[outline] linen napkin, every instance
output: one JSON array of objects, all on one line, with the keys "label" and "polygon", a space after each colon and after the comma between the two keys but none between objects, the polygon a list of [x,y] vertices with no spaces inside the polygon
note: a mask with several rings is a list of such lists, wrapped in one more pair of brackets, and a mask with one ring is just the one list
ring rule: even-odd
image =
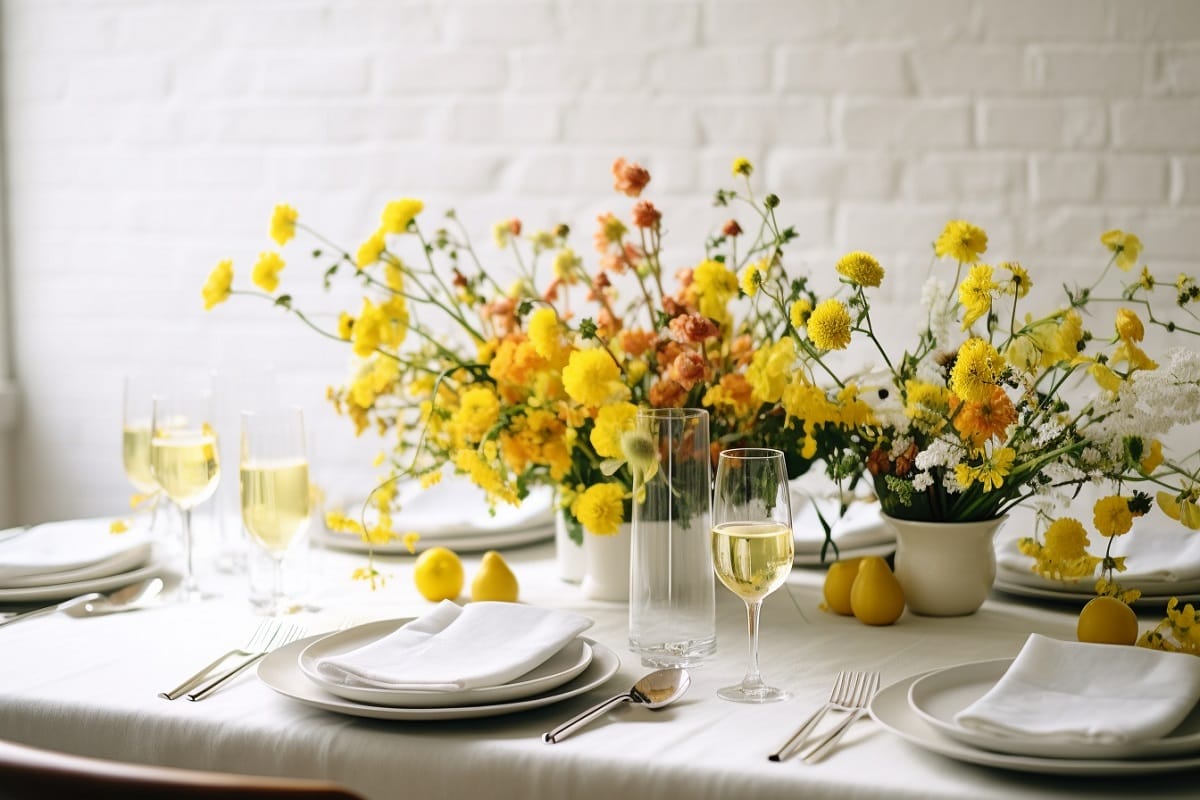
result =
[{"label": "linen napkin", "polygon": [[1072,743],[1121,744],[1155,739],[1167,735],[1187,717],[1200,697],[1200,658],[1187,654],[1159,652],[1137,647],[1060,641],[1032,633],[1009,669],[984,696],[955,715],[955,722],[965,728],[997,736]]},{"label": "linen napkin", "polygon": [[131,531],[121,534],[109,533],[109,519],[82,519],[41,524],[11,538],[0,541],[0,588],[8,588],[47,585],[107,576],[138,567],[150,558],[151,545],[144,531]]},{"label": "linen napkin", "polygon": [[571,612],[503,602],[473,602],[462,608],[447,599],[428,613],[380,639],[352,651],[318,660],[315,667],[320,677],[342,686],[399,690],[454,691],[502,685],[536,668],[593,624],[591,619]]},{"label": "linen napkin", "polygon": [[868,547],[887,543],[894,540],[895,534],[882,517],[879,503],[875,501],[855,500],[848,508],[844,516],[838,519],[838,503],[831,499],[816,499],[797,493],[793,498],[793,531],[796,553],[817,553],[824,541],[824,531],[817,513],[818,505],[822,514],[831,524],[831,536],[840,548]]},{"label": "linen napkin", "polygon": [[[1120,537],[1113,543],[1113,556],[1126,556],[1127,570],[1116,576],[1121,583],[1140,587],[1146,584],[1200,580],[1200,532],[1188,530],[1178,525],[1147,519],[1148,525],[1135,525],[1134,529]],[[1032,528],[1018,529],[1009,522],[1002,538],[997,539],[997,565],[1006,571],[1028,575],[1034,560],[1018,551],[1017,540],[1032,533]]]}]

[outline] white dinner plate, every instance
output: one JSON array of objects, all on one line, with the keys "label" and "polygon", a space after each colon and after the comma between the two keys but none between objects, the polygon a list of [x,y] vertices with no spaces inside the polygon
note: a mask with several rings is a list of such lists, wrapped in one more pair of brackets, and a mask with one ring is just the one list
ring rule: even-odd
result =
[{"label": "white dinner plate", "polygon": [[163,559],[157,559],[139,568],[108,576],[79,581],[35,587],[0,589],[0,603],[48,602],[61,600],[92,592],[103,592],[119,588],[145,578],[160,574],[166,570],[167,562]]},{"label": "white dinner plate", "polygon": [[870,556],[887,556],[895,552],[896,548],[895,540],[884,544],[852,548],[854,547],[841,547],[837,556],[831,546],[827,553],[827,560],[822,563],[819,551],[812,553],[795,553],[793,561],[794,566],[809,567],[827,567],[836,560]]},{"label": "white dinner plate", "polygon": [[[548,540],[554,538],[555,530],[552,525],[505,531],[482,531],[455,536],[439,537],[422,536],[415,546],[417,554],[435,546],[446,547],[461,553],[479,552],[494,549],[523,546]],[[360,553],[366,553],[369,547],[358,535],[330,531],[322,525],[313,531],[313,541],[334,549]],[[402,540],[394,540],[371,548],[376,554],[393,555],[409,555],[409,550]]]},{"label": "white dinner plate", "polygon": [[1160,739],[1138,742],[1114,744],[1049,741],[1044,737],[1003,736],[965,728],[954,721],[955,715],[979,699],[998,682],[1012,663],[1013,659],[999,659],[962,664],[929,673],[915,681],[910,687],[908,697],[911,707],[927,723],[950,738],[978,748],[1016,755],[1079,759],[1163,758],[1183,754],[1200,752],[1200,707],[1196,708],[1175,730]]},{"label": "white dinner plate", "polygon": [[[999,564],[996,575],[1008,584],[1016,584],[1068,594],[1093,596],[1096,578],[1093,576],[1077,580],[1059,581],[1048,579],[1031,571],[1019,571]],[[1176,580],[1161,580],[1130,578],[1117,572],[1115,576],[1124,587],[1138,589],[1147,595],[1165,596],[1186,594],[1191,595],[1200,594],[1200,579]]]},{"label": "white dinner plate", "polygon": [[411,721],[451,720],[504,715],[550,705],[597,688],[609,680],[617,671],[620,665],[619,658],[611,649],[590,639],[583,639],[593,651],[592,661],[580,675],[557,688],[524,699],[482,705],[447,708],[410,708],[385,706],[354,702],[326,692],[311,681],[298,667],[298,655],[321,636],[303,639],[275,650],[261,661],[258,668],[258,676],[268,687],[285,696],[309,706],[347,715],[388,720]]},{"label": "white dinner plate", "polygon": [[307,677],[327,692],[349,700],[380,706],[418,708],[430,708],[480,705],[516,700],[553,689],[574,678],[586,669],[593,657],[590,644],[578,637],[541,665],[508,683],[498,686],[452,691],[406,690],[343,686],[320,675],[317,664],[320,659],[345,653],[368,644],[390,634],[412,619],[408,618],[372,622],[325,636],[304,649],[298,656],[298,666]]},{"label": "white dinner plate", "polygon": [[908,702],[910,686],[924,675],[915,675],[892,684],[877,693],[869,705],[870,715],[886,729],[917,747],[963,762],[1023,772],[1064,775],[1097,776],[1162,772],[1200,767],[1200,755],[1166,758],[1120,759],[1069,759],[999,753],[974,747],[943,735],[918,715]]},{"label": "white dinner plate", "polygon": [[72,569],[27,576],[9,578],[0,583],[0,589],[22,589],[71,583],[105,577],[139,568],[145,565],[152,557],[152,546],[150,542],[143,542],[138,545],[97,563]]},{"label": "white dinner plate", "polygon": [[[1095,595],[1094,583],[1088,587],[1088,591],[1067,591],[1028,585],[1024,583],[1011,581],[1005,576],[998,575],[993,585],[996,590],[1010,595],[1071,604],[1079,607]],[[1178,597],[1181,602],[1200,602],[1200,592],[1173,592],[1168,594],[1159,594],[1143,593],[1132,605],[1142,607],[1152,607],[1163,608],[1172,597]]]}]

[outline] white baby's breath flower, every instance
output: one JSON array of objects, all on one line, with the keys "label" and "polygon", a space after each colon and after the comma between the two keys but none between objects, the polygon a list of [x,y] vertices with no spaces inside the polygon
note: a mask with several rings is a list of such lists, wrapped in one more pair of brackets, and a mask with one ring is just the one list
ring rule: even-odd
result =
[{"label": "white baby's breath flower", "polygon": [[943,477],[943,487],[948,494],[957,494],[963,491],[964,487],[959,483],[955,470],[948,470]]},{"label": "white baby's breath flower", "polygon": [[889,457],[893,460],[906,452],[913,443],[913,439],[908,436],[898,436],[893,439],[891,448],[889,452]]},{"label": "white baby's breath flower", "polygon": [[930,473],[923,471],[917,473],[912,479],[911,483],[915,491],[922,492],[933,486],[933,478]]},{"label": "white baby's breath flower", "polygon": [[1041,447],[1058,438],[1063,430],[1063,426],[1053,421],[1048,420],[1042,423],[1037,427],[1034,442],[1036,446]]}]

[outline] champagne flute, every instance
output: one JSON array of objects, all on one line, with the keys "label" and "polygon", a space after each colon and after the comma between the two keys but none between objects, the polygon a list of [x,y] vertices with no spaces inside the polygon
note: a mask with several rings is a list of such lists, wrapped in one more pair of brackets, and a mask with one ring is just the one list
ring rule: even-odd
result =
[{"label": "champagne flute", "polygon": [[791,570],[794,554],[791,520],[790,496],[783,452],[778,450],[761,448],[742,448],[720,452],[715,482],[712,543],[714,570],[721,583],[744,600],[747,607],[749,634],[749,667],[741,683],[718,690],[718,696],[729,701],[749,703],[767,703],[787,699],[787,692],[765,685],[760,674],[758,662],[759,617],[762,600],[784,583]]},{"label": "champagne flute", "polygon": [[181,512],[185,566],[183,593],[185,600],[196,600],[202,597],[194,568],[194,546],[192,530],[192,510],[213,495],[219,482],[219,464],[217,435],[210,422],[212,415],[212,395],[210,389],[191,392],[180,388],[177,393],[155,395],[152,408],[150,451],[151,472],[156,482]]},{"label": "champagne flute", "polygon": [[242,412],[240,458],[240,490],[242,517],[249,536],[270,555],[272,563],[272,591],[266,610],[273,615],[287,614],[299,609],[288,601],[284,589],[284,560],[290,547],[307,529],[310,519],[310,488],[302,409],[293,408],[267,413]]},{"label": "champagne flute", "polygon": [[123,384],[123,467],[129,481],[138,492],[148,495],[157,493],[160,489],[150,469],[151,408],[152,394],[139,378],[126,375]]}]

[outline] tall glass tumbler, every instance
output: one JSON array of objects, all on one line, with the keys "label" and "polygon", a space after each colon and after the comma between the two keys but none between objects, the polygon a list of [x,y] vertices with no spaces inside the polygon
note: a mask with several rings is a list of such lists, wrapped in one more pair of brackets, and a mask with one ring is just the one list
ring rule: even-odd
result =
[{"label": "tall glass tumbler", "polygon": [[631,650],[641,655],[644,666],[693,666],[716,651],[715,595],[711,545],[711,473],[708,414],[704,409],[639,409],[635,431],[624,438],[627,461],[634,474],[629,632]]}]

